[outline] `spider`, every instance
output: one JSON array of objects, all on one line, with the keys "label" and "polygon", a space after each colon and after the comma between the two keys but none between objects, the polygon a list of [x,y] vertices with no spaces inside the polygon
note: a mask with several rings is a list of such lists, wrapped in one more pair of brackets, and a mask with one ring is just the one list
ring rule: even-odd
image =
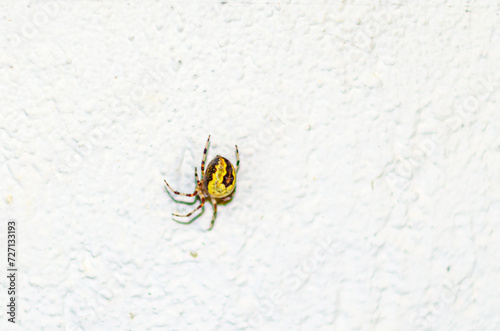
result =
[{"label": "spider", "polygon": [[[188,214],[184,215],[173,213],[172,215],[180,217],[188,217],[204,206],[206,199],[210,199],[213,206],[213,214],[209,231],[213,229],[217,211],[217,201],[229,201],[236,185],[236,174],[239,168],[239,153],[236,144],[236,167],[235,169],[228,159],[218,155],[209,163],[205,173],[204,171],[207,151],[210,139],[210,134],[204,150],[201,166],[201,181],[198,177],[197,169],[195,166],[195,178],[197,183],[195,191],[191,194],[181,193],[173,190],[165,180],[164,181],[167,186],[174,194],[189,197],[197,196],[201,199],[201,204]],[[194,220],[184,222],[173,219],[180,224],[190,224]]]}]

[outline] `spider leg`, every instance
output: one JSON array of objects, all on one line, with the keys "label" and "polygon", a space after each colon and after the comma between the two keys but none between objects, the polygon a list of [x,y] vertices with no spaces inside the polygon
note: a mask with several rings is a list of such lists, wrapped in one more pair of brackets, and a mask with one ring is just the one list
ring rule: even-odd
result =
[{"label": "spider leg", "polygon": [[[200,194],[201,202],[201,203],[199,206],[189,213],[185,215],[182,215],[174,213],[172,215],[180,217],[188,217],[192,215],[195,212],[201,208],[202,208],[205,202],[205,198],[204,196]],[[191,223],[191,221],[185,222],[177,221],[176,219],[176,222],[180,223],[187,224]]]},{"label": "spider leg", "polygon": [[197,172],[197,168],[195,166],[195,177],[197,184],[199,181],[199,180]]},{"label": "spider leg", "polygon": [[235,145],[236,149],[236,157],[237,159],[235,172],[237,173],[239,168],[239,164],[240,162],[238,149],[237,145]]},{"label": "spider leg", "polygon": [[197,195],[197,191],[195,189],[195,192],[191,194],[181,193],[176,191],[172,189],[166,181],[165,179],[164,181],[165,183],[170,190],[174,193],[178,195],[191,197]]},{"label": "spider leg", "polygon": [[210,228],[209,227],[208,231],[211,231],[214,226],[215,218],[216,218],[217,208],[217,202],[213,197],[211,200],[213,206],[213,210],[214,210]]},{"label": "spider leg", "polygon": [[210,139],[210,135],[209,135],[204,151],[202,160],[201,165],[201,179],[203,180],[204,171],[205,167],[206,157],[207,151],[209,144]]}]

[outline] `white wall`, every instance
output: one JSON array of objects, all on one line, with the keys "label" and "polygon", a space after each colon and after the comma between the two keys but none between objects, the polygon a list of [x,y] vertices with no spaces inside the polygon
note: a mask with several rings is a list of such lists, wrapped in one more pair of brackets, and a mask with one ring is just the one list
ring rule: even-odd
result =
[{"label": "white wall", "polygon": [[[247,2],[191,1],[25,1],[0,3],[0,107],[1,249],[5,262],[7,219],[16,219],[18,226],[18,326],[28,330],[492,330],[500,329],[500,147],[499,82],[500,34],[499,7],[492,1],[398,1]],[[194,167],[199,167],[207,135],[212,134],[209,159],[219,154],[235,161],[234,144],[239,146],[241,162],[235,199],[220,209],[213,232],[207,232],[212,214],[211,204],[189,227],[173,222],[171,212],[187,212],[197,205],[178,204],[166,193],[163,178],[182,193],[194,191]],[[7,304],[7,281],[0,282],[1,305]],[[1,330],[9,328],[5,308],[0,310]]]}]

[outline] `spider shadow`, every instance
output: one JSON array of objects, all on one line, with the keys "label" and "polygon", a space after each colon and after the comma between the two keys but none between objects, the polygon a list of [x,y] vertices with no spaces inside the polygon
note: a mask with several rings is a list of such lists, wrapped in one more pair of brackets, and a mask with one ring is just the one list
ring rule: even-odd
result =
[{"label": "spider shadow", "polygon": [[204,214],[204,207],[202,207],[200,213],[195,215],[191,220],[187,221],[181,221],[176,219],[172,217],[172,220],[179,224],[188,225],[192,223],[196,220],[201,216]]},{"label": "spider shadow", "polygon": [[[170,198],[178,204],[193,205],[200,200],[198,196],[195,196],[195,198],[193,202],[182,201],[180,200],[175,199],[173,195],[168,189],[165,185],[164,187],[165,189]],[[202,207],[200,212],[194,216],[191,220],[185,222],[181,221],[178,220],[172,217],[172,220],[176,222],[177,223],[186,225],[190,224],[200,217],[204,212],[205,207]]]},{"label": "spider shadow", "polygon": [[[193,205],[201,199],[197,196],[196,196],[193,202],[180,201],[180,200],[175,199],[171,192],[170,192],[166,186],[165,185],[165,190],[172,200],[179,204],[192,205]],[[173,221],[180,224],[188,225],[192,223],[204,214],[205,210],[205,206],[203,206],[200,212],[194,216],[191,220],[185,222],[172,218]],[[233,200],[234,197],[236,192],[236,187],[233,192],[227,197],[224,199],[216,199],[217,203],[217,205],[225,205],[229,203]],[[210,199],[207,199],[205,203],[205,204],[210,203]]]}]

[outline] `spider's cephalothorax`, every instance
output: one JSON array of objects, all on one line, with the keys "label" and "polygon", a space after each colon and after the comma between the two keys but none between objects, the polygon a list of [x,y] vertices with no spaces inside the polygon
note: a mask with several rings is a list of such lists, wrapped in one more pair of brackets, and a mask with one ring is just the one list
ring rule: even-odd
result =
[{"label": "spider's cephalothorax", "polygon": [[[207,151],[210,139],[210,136],[209,136],[205,147],[201,164],[201,180],[199,180],[196,167],[195,169],[195,176],[197,184],[194,193],[190,194],[181,193],[173,190],[165,180],[165,183],[175,194],[183,196],[199,196],[201,203],[198,207],[191,212],[185,215],[181,215],[173,213],[174,216],[185,217],[191,216],[194,212],[203,207],[206,199],[210,198],[214,210],[210,228],[208,230],[212,230],[215,221],[217,210],[217,200],[225,201],[230,200],[236,184],[236,173],[238,172],[239,164],[239,153],[236,145],[236,156],[237,160],[235,169],[229,160],[218,155],[208,164],[206,172],[204,172]],[[183,224],[190,224],[194,219],[187,222],[176,221]]]}]

